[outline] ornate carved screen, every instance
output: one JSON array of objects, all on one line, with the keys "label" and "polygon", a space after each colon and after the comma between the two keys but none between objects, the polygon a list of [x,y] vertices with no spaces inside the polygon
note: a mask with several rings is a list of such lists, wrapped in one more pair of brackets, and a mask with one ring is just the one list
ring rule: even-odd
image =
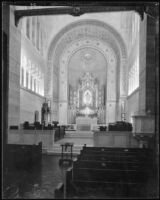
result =
[{"label": "ornate carved screen", "polygon": [[91,114],[91,109],[93,114],[93,111],[95,114],[97,107],[97,101],[96,97],[98,93],[98,87],[97,80],[93,77],[92,73],[86,72],[86,74],[85,72],[80,80],[79,79],[78,92],[79,97],[78,100],[78,107],[80,112],[85,109],[88,108],[88,113],[85,114]]},{"label": "ornate carved screen", "polygon": [[98,80],[94,77],[93,73],[87,72],[86,71],[78,81],[77,88],[73,88],[70,84],[69,89],[69,110],[68,108],[70,123],[75,123],[76,116],[77,117],[81,116],[83,117],[87,116],[92,118],[96,117],[99,124],[100,123],[105,123],[105,92],[106,88],[104,85],[100,85]]}]

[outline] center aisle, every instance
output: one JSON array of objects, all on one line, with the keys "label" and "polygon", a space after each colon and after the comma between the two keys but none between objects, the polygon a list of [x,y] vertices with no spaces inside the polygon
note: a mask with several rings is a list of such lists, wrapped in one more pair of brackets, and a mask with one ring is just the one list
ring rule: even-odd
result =
[{"label": "center aisle", "polygon": [[62,139],[54,143],[52,149],[48,150],[47,153],[49,155],[60,155],[61,153],[61,143],[68,142],[72,142],[74,143],[73,150],[73,155],[81,154],[80,153],[80,151],[85,144],[89,147],[89,146],[92,147],[93,145],[93,132],[91,131],[66,131],[65,137]]}]

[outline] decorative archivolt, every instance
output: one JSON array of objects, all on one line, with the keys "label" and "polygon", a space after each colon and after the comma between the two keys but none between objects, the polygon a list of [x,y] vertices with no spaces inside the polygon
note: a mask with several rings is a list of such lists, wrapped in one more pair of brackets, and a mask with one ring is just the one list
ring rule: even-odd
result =
[{"label": "decorative archivolt", "polygon": [[[51,43],[48,53],[48,64],[49,62],[48,69],[49,73],[48,76],[53,76],[55,69],[53,71],[53,66],[60,72],[60,76],[65,76],[64,67],[63,69],[62,65],[68,66],[65,64],[66,60],[63,60],[64,56],[64,52],[69,55],[65,55],[67,60],[72,55],[73,51],[72,49],[74,45],[77,45],[77,50],[82,44],[85,45],[90,45],[95,47],[101,51],[104,51],[101,46],[100,43],[101,43],[105,44],[106,50],[106,54],[109,47],[114,53],[115,59],[117,63],[117,69],[120,70],[116,72],[120,75],[120,80],[122,80],[122,83],[120,84],[120,88],[122,95],[125,95],[126,91],[126,83],[125,76],[126,66],[126,62],[127,54],[125,45],[123,40],[121,36],[115,29],[108,25],[103,22],[96,20],[82,20],[72,23],[65,27],[56,35]],[[46,91],[52,91],[52,85],[48,83],[48,87]],[[90,40],[95,41],[90,43]],[[63,71],[61,75],[61,70]],[[85,44],[83,43],[85,40]],[[75,46],[74,49],[76,49]],[[50,80],[50,78],[47,79]],[[107,61],[108,63],[108,58]]]},{"label": "decorative archivolt", "polygon": [[104,41],[110,41],[113,47],[116,42],[119,45],[122,56],[124,59],[127,57],[126,47],[124,42],[120,34],[111,26],[103,22],[98,20],[87,19],[85,20],[80,20],[72,23],[63,28],[53,39],[50,46],[48,53],[48,60],[51,60],[53,57],[53,53],[55,49],[55,47],[60,45],[60,43],[62,43],[63,47],[67,45],[76,39],[80,39],[86,37],[93,37],[98,38]]},{"label": "decorative archivolt", "polygon": [[[67,78],[66,80],[67,74],[67,66],[69,66],[70,61],[75,53],[80,50],[83,49],[90,53],[87,49],[95,49],[95,50],[100,52],[104,57],[106,61],[106,69],[104,69],[103,74],[104,76],[105,74],[106,82],[103,84],[107,84],[107,82],[112,82],[111,88],[112,86],[112,91],[110,90],[108,91],[110,98],[115,99],[116,99],[116,94],[119,94],[119,76],[120,72],[119,67],[115,67],[118,65],[116,64],[120,62],[120,60],[118,56],[117,58],[113,50],[106,44],[99,40],[87,39],[88,38],[85,39],[80,41],[76,41],[69,46],[71,47],[69,47],[63,51],[63,53],[60,58],[60,63],[59,67],[60,71],[60,83],[64,81],[66,82],[63,85],[62,83],[62,87],[67,85]],[[99,65],[95,68],[98,70],[99,69]],[[88,43],[86,46],[86,41],[88,41]],[[88,54],[83,54],[83,56],[87,55]],[[77,43],[79,43],[78,47],[77,44]],[[92,54],[92,58],[93,60],[93,56]],[[60,95],[62,95],[65,93],[63,92],[64,93]],[[97,45],[98,42],[98,47]],[[117,60],[118,58],[118,62]],[[116,91],[117,89],[117,93]]]},{"label": "decorative archivolt", "polygon": [[[106,61],[107,65],[117,65],[117,63],[120,63],[120,54],[116,55],[112,48],[106,43],[105,43],[98,39],[88,38],[83,38],[85,39],[77,40],[76,40],[69,45],[66,49],[64,49],[60,57],[59,62],[59,66],[68,66],[70,61],[70,60],[74,54],[78,51],[82,49],[84,49],[84,50],[88,48],[97,50],[98,51],[103,55]],[[81,56],[84,57],[84,54]],[[86,59],[85,59],[86,61],[88,60]],[[87,50],[86,51],[87,53]],[[92,56],[93,58],[93,55]]]}]

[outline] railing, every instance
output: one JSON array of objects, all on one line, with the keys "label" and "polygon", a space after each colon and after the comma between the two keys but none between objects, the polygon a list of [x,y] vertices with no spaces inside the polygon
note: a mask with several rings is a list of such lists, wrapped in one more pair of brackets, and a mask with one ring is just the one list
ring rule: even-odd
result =
[{"label": "railing", "polygon": [[9,130],[8,133],[8,144],[39,144],[37,143],[42,142],[42,149],[48,149],[52,148],[54,141],[55,130]]}]

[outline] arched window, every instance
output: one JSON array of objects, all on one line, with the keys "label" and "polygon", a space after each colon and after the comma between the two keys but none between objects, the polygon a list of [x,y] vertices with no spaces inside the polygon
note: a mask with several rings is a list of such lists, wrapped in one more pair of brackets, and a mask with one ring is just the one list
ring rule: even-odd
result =
[{"label": "arched window", "polygon": [[39,49],[39,43],[40,29],[40,24],[38,20],[37,21],[37,35],[36,40],[37,38],[36,42],[36,46],[39,51],[40,47]]},{"label": "arched window", "polygon": [[30,89],[33,90],[33,78],[31,74],[30,81]]},{"label": "arched window", "polygon": [[34,79],[34,92],[36,92],[36,79]]},{"label": "arched window", "polygon": [[35,122],[38,122],[39,120],[39,111],[35,111]]},{"label": "arched window", "polygon": [[43,32],[42,31],[40,32],[41,36],[41,53],[43,56]]},{"label": "arched window", "polygon": [[28,83],[29,79],[29,74],[27,70],[26,72],[26,88],[30,88],[28,87],[29,85],[29,81]]},{"label": "arched window", "polygon": [[129,83],[128,88],[128,95],[129,95],[135,90],[139,87],[139,57],[138,56],[136,60],[135,61],[135,62],[131,68],[129,72],[129,78],[128,85]]},{"label": "arched window", "polygon": [[26,27],[26,34],[29,39],[30,39],[30,18],[27,18]]},{"label": "arched window", "polygon": [[37,92],[39,95],[39,80],[37,83]]},{"label": "arched window", "polygon": [[32,41],[35,46],[35,20],[36,22],[35,17],[33,17],[32,20]]},{"label": "arched window", "polygon": [[21,71],[21,85],[24,86],[24,68],[22,66]]}]

